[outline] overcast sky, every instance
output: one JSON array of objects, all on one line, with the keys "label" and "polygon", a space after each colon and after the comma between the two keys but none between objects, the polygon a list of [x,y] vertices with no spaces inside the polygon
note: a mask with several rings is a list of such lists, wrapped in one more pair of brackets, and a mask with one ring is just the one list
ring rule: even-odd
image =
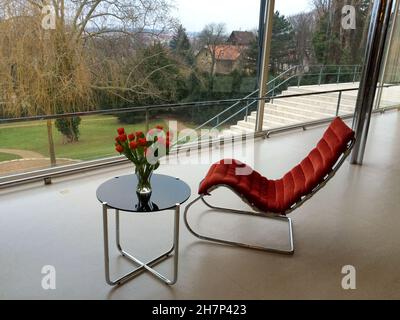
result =
[{"label": "overcast sky", "polygon": [[[175,4],[177,8],[176,14],[185,28],[189,31],[201,31],[206,24],[215,22],[216,23],[222,22],[226,23],[228,32],[234,30],[252,30],[258,27],[260,0],[175,0]],[[305,11],[310,7],[310,0],[276,0],[275,10],[279,10],[283,15],[290,15]]]}]

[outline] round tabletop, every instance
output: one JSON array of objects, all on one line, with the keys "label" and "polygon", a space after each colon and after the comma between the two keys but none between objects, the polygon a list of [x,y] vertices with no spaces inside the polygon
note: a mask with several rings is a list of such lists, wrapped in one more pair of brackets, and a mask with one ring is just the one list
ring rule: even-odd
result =
[{"label": "round tabletop", "polygon": [[152,192],[150,200],[146,203],[142,203],[139,199],[136,193],[137,182],[138,182],[136,175],[129,175],[114,178],[104,183],[98,188],[96,193],[98,200],[102,203],[106,203],[109,208],[134,213],[143,213],[156,212],[173,209],[175,208],[177,204],[182,204],[188,200],[191,194],[191,190],[189,186],[180,179],[164,175],[153,175],[151,180]]}]

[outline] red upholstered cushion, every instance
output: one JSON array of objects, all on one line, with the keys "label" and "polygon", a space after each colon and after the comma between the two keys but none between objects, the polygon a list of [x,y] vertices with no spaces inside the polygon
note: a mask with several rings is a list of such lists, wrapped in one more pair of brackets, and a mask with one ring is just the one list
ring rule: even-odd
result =
[{"label": "red upholstered cushion", "polygon": [[[215,187],[223,185],[231,187],[238,193],[247,199],[253,205],[262,211],[284,214],[289,209],[304,196],[308,194],[318,186],[323,180],[326,175],[330,173],[333,167],[347,147],[349,142],[354,138],[354,133],[340,118],[336,118],[326,131],[323,137],[317,145],[304,160],[281,179],[277,180],[269,180],[245,165],[235,160],[224,160],[213,165],[210,169],[206,177],[200,185],[199,194],[207,194]],[[250,174],[246,175],[239,175],[245,167]]]}]

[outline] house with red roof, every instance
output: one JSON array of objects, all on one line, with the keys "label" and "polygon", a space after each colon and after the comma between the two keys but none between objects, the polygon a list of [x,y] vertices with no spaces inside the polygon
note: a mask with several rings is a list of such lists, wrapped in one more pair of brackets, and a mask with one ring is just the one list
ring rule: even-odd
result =
[{"label": "house with red roof", "polygon": [[240,69],[244,53],[248,47],[244,46],[227,44],[220,44],[222,45],[208,46],[204,47],[197,55],[196,59],[196,63],[199,69],[205,72],[216,74],[229,74],[235,70]]}]

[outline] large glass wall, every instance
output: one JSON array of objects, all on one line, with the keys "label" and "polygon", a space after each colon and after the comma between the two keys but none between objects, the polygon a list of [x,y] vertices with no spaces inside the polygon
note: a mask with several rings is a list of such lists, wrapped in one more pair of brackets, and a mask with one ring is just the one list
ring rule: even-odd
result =
[{"label": "large glass wall", "polygon": [[400,107],[400,20],[399,1],[396,1],[394,6],[392,15],[389,35],[387,41],[385,53],[385,58],[380,77],[381,88],[378,89],[376,108]]},{"label": "large glass wall", "polygon": [[271,40],[270,75],[267,93],[272,98],[265,104],[263,130],[272,130],[287,126],[298,125],[310,122],[329,119],[338,115],[343,116],[350,116],[354,115],[361,73],[370,18],[371,1],[367,0],[351,1],[334,0],[320,1],[302,1],[290,2],[283,0],[276,0],[272,32],[269,36]]},{"label": "large glass wall", "polygon": [[[91,11],[92,0],[84,4],[70,0],[61,0],[64,5],[47,11],[34,1],[9,0],[0,10],[0,177],[13,174],[116,156],[114,141],[117,128],[124,127],[131,132],[143,131],[158,124],[167,127],[172,123],[180,131],[191,129],[199,133],[203,129],[217,129],[222,133],[255,110],[254,104],[213,101],[245,97],[256,91],[259,48],[258,36],[260,0],[239,1],[223,0],[188,1],[184,0],[101,0]],[[73,116],[61,119],[42,120],[41,116],[79,112],[95,112],[109,110],[103,114]],[[39,116],[37,121],[9,122],[11,118],[32,117]],[[191,136],[176,143],[192,141],[200,137]],[[129,108],[129,113],[120,111]]]},{"label": "large glass wall", "polygon": [[[116,128],[124,126],[131,131],[141,131],[158,124],[168,127],[172,121],[178,130],[192,129],[198,133],[204,129],[217,129],[219,137],[255,132],[258,117],[257,108],[260,44],[259,19],[262,0],[234,1],[200,1],[175,0],[175,7],[170,0],[148,1],[155,4],[151,22],[145,11],[139,11],[135,20],[114,21],[112,17],[98,20],[103,6],[89,18],[90,23],[82,27],[83,16],[72,18],[77,12],[72,0],[63,21],[56,20],[53,27],[36,7],[17,5],[20,1],[10,1],[11,6],[0,11],[0,176],[55,166],[99,159],[116,155],[113,142]],[[342,0],[275,0],[272,33],[267,35],[271,45],[269,72],[265,79],[268,99],[264,111],[263,131],[288,126],[329,119],[337,115],[352,117],[354,113],[365,49],[372,0],[354,0],[350,2]],[[387,46],[387,60],[383,84],[397,84],[400,80],[400,19],[392,20],[391,46]],[[112,110],[106,113],[60,119],[5,123],[2,119],[70,112]],[[381,107],[396,105],[400,99],[395,86],[383,89],[379,99]],[[203,136],[199,134],[177,141],[177,144],[196,141]],[[79,32],[73,36],[69,31],[74,23]],[[236,102],[229,99],[249,98]],[[107,9],[120,10],[118,6]],[[134,4],[142,1],[126,1]],[[73,43],[73,48],[64,46]]]}]

